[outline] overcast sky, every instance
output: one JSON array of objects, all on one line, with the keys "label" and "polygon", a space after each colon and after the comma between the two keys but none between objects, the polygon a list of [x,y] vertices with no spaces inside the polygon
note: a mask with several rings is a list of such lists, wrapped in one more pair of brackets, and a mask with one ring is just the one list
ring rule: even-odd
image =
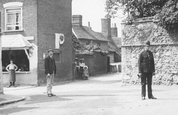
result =
[{"label": "overcast sky", "polygon": [[[90,22],[90,25],[94,31],[101,32],[101,19],[106,15],[105,8],[105,0],[72,0],[72,14],[74,15],[78,15],[78,14],[83,16],[83,25],[88,26],[88,22]],[[116,23],[116,24],[118,28],[118,36],[120,36],[120,22],[121,22],[120,20],[116,18],[117,19],[112,19],[112,22],[110,23]]]}]

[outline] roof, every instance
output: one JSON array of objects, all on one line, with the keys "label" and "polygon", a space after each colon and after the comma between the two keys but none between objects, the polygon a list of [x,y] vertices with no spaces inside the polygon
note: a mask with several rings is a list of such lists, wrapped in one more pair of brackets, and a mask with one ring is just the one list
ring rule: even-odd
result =
[{"label": "roof", "polygon": [[101,33],[93,31],[92,29],[86,26],[82,26],[74,25],[72,26],[76,36],[77,36],[78,39],[84,39],[95,40],[104,41],[108,41],[106,37],[101,34]]},{"label": "roof", "polygon": [[27,48],[32,47],[31,43],[26,40],[25,37],[21,36],[23,35],[17,34],[19,35],[2,35],[1,38],[2,44],[2,48],[3,50],[10,49],[23,49]]},{"label": "roof", "polygon": [[108,51],[113,52],[117,52],[118,48],[111,42],[108,43],[109,48],[108,46]]},{"label": "roof", "polygon": [[81,44],[79,40],[76,36],[76,34],[75,36],[73,32],[72,35],[72,44],[74,51],[75,49],[75,54],[85,54],[92,55],[93,53],[93,52],[88,50],[85,46]]},{"label": "roof", "polygon": [[121,43],[120,38],[116,37],[108,38],[101,33],[93,31],[90,27],[86,26],[74,25],[72,25],[72,29],[73,33],[76,37],[77,38],[80,40],[83,39],[91,40],[104,41],[108,42],[108,51],[112,52],[116,52],[116,53],[120,54],[121,51],[120,50]]},{"label": "roof", "polygon": [[118,47],[121,47],[121,38],[119,37],[112,37],[113,40]]},{"label": "roof", "polygon": [[121,48],[120,50],[121,46],[121,39],[118,37],[114,37],[110,38],[110,39],[108,43],[109,47],[109,51],[119,53],[117,54],[121,54]]}]

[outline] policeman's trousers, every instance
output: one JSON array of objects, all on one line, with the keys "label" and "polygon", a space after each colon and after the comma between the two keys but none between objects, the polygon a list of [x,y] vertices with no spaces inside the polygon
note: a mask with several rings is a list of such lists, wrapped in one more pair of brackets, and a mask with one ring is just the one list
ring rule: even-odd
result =
[{"label": "policeman's trousers", "polygon": [[146,96],[146,85],[147,83],[148,97],[149,98],[153,96],[152,93],[152,73],[142,73],[141,80],[141,84],[142,90],[141,94],[143,98],[144,97]]}]

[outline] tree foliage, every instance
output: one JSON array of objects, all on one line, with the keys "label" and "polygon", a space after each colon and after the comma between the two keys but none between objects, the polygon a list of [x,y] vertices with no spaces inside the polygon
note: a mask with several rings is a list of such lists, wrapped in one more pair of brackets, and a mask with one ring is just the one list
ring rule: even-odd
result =
[{"label": "tree foliage", "polygon": [[158,18],[160,19],[160,23],[159,21],[160,25],[161,25],[168,30],[174,30],[178,28],[178,1],[176,0],[169,0],[163,7],[161,11],[158,15]]},{"label": "tree foliage", "polygon": [[175,29],[178,25],[178,0],[106,0],[106,10],[107,14],[106,17],[110,18],[115,17],[118,11],[121,7],[124,8],[124,13],[129,15],[128,16],[127,18],[128,22],[129,22],[135,19],[140,18],[146,17],[157,16],[160,21],[159,22],[160,25],[167,29]]}]

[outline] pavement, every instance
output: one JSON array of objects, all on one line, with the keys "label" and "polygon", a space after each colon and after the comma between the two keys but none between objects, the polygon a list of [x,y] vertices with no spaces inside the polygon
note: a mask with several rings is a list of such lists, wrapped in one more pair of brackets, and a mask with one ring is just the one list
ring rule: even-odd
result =
[{"label": "pavement", "polygon": [[22,101],[26,99],[26,97],[22,96],[18,95],[20,96],[11,94],[6,94],[6,91],[13,91],[15,93],[16,90],[21,90],[32,87],[34,86],[20,86],[18,87],[14,87],[8,88],[4,87],[3,90],[4,88],[4,93],[2,94],[0,94],[0,106],[1,106],[14,103],[17,102]]},{"label": "pavement", "polygon": [[24,97],[11,95],[1,94],[0,97],[0,106],[13,103],[25,100],[27,98]]}]

